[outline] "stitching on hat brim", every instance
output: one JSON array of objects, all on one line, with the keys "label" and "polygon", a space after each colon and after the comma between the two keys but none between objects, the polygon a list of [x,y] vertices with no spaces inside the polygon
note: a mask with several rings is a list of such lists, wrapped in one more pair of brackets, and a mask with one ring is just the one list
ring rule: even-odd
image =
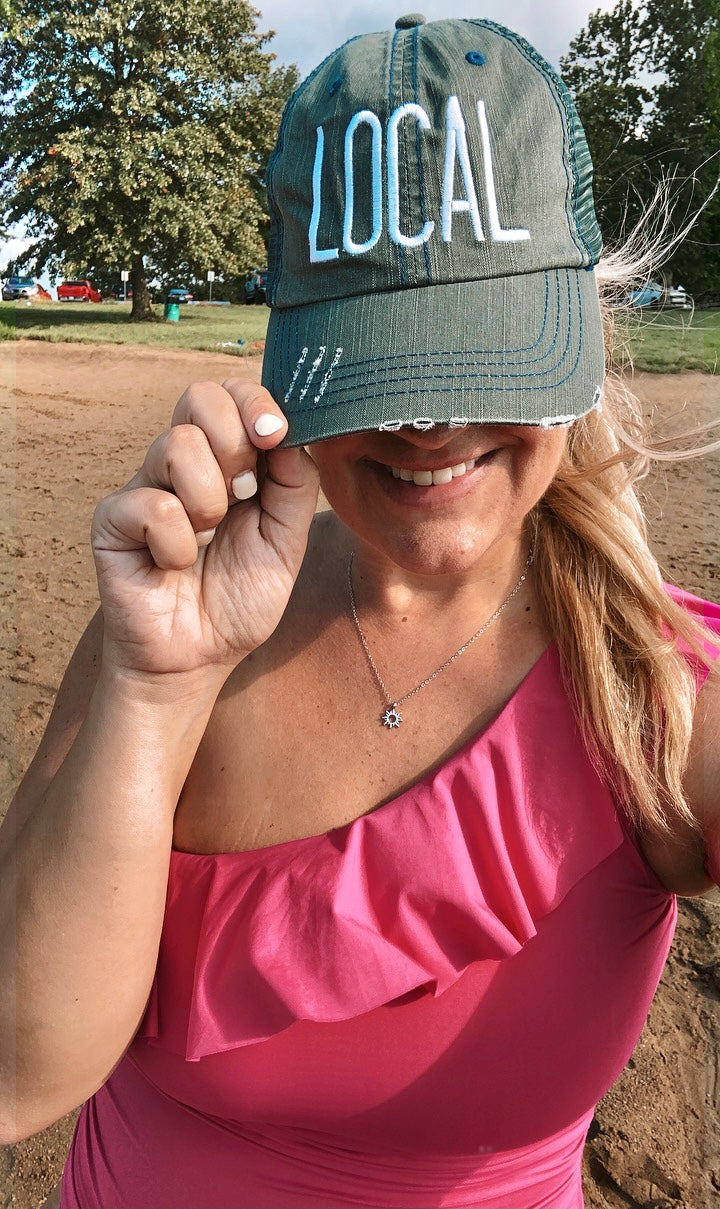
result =
[{"label": "stitching on hat brim", "polygon": [[[341,382],[347,378],[354,376],[357,369],[366,369],[371,366],[376,370],[380,370],[384,364],[390,362],[394,366],[406,359],[409,367],[418,367],[425,358],[429,368],[433,368],[433,364],[438,358],[459,357],[489,357],[502,358],[504,364],[536,364],[551,355],[558,338],[561,311],[560,300],[560,277],[555,274],[556,294],[556,310],[555,325],[550,346],[547,351],[539,356],[530,358],[526,361],[510,362],[510,356],[531,352],[539,346],[545,334],[549,309],[550,289],[549,274],[545,273],[545,295],[542,324],[538,335],[531,344],[516,348],[507,349],[497,348],[467,348],[440,350],[434,350],[430,353],[411,353],[369,358],[344,363],[335,380]],[[569,276],[566,271],[565,277],[568,299],[570,295]]]},{"label": "stitching on hat brim", "polygon": [[[508,355],[536,347],[537,341],[521,349],[437,349],[429,353],[402,353],[352,362],[338,368],[334,377],[333,396],[349,391],[355,392],[359,383],[367,378],[368,372],[387,381],[383,368],[389,373],[412,375],[436,368],[443,370],[441,375],[427,375],[427,381],[437,376],[448,377],[454,372],[447,360],[461,358],[465,364],[469,358],[475,358],[473,377],[484,371],[484,377],[503,379],[515,376],[524,379],[545,377],[556,369],[565,359],[573,332],[572,323],[574,312],[569,270],[563,272],[567,303],[568,331],[563,352],[556,364],[544,370],[512,374],[513,368],[536,365],[545,360],[556,348],[561,315],[560,294],[560,271],[556,269],[556,321],[551,345],[545,354],[528,360],[511,360]],[[295,358],[301,343],[299,332],[299,309],[291,316],[279,316],[275,337],[281,348],[286,346],[286,335],[294,327]],[[579,272],[575,272],[574,278],[578,312],[582,332],[582,301]],[[478,360],[488,353],[498,360],[484,362],[488,369],[477,365]],[[325,333],[325,343],[337,345],[336,333]],[[546,272],[544,309],[548,308],[549,286]],[[487,371],[494,366],[503,366],[503,372],[496,375]],[[310,343],[307,332],[302,337],[302,345]],[[292,353],[288,360],[288,374],[293,360]],[[295,401],[291,398],[286,405],[292,409]],[[270,348],[267,355],[273,356]],[[541,337],[545,327],[544,319]]]},{"label": "stitching on hat brim", "polygon": [[[551,382],[540,383],[537,379],[558,370],[566,359],[573,327],[574,309],[570,308],[568,326],[568,339],[562,356],[554,367],[541,373],[519,374],[515,373],[491,374],[475,369],[471,372],[453,372],[447,369],[441,373],[428,375],[424,374],[420,385],[396,391],[383,390],[369,394],[361,378],[346,391],[352,389],[358,396],[358,404],[364,405],[378,399],[386,400],[396,397],[410,397],[415,395],[448,393],[448,387],[455,382],[476,380],[478,389],[486,393],[499,394],[516,393],[530,389],[533,394],[555,389],[567,382],[577,370],[583,349],[584,334],[583,306],[578,277],[576,281],[577,295],[578,348],[573,364],[564,376]],[[336,398],[337,392],[333,388],[333,397],[326,400],[321,408],[312,405],[303,408],[295,407],[292,400],[287,404],[288,419],[314,411],[320,416],[329,414],[333,409],[349,405],[352,400]],[[434,386],[430,384],[435,381],[441,381],[442,385]],[[487,382],[494,379],[491,386],[485,386]],[[368,428],[367,423],[359,428]],[[510,378],[519,380],[511,383]],[[498,382],[506,382],[502,387]]]}]

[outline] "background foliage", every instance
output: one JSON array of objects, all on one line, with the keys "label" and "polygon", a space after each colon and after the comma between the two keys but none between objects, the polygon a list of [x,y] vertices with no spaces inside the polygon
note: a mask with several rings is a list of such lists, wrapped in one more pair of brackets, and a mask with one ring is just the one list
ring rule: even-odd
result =
[{"label": "background foliage", "polygon": [[25,260],[35,272],[83,272],[99,279],[118,278],[120,268],[132,269],[135,317],[150,316],[144,285],[148,273],[169,277],[184,269],[203,279],[208,268],[241,275],[264,259],[264,167],[274,142],[284,101],[296,83],[295,68],[274,69],[272,55],[264,49],[271,35],[256,31],[257,12],[244,0],[17,0],[12,11],[1,9],[0,88],[2,95],[0,146],[0,206],[9,224],[23,219],[35,243]]},{"label": "background foliage", "polygon": [[720,303],[720,192],[711,197],[720,177],[720,0],[620,0],[610,12],[594,11],[561,62],[563,76],[574,93],[595,165],[598,216],[608,243],[621,243],[623,229],[631,227],[663,178],[672,180],[675,197],[675,221],[677,228],[711,198],[691,233],[668,262],[666,273],[674,284],[681,283],[699,301]]}]

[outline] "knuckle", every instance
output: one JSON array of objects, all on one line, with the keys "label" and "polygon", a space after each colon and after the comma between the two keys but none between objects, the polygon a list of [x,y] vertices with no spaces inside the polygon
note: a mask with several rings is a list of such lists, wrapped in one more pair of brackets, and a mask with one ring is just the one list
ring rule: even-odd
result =
[{"label": "knuckle", "polygon": [[265,401],[269,396],[265,388],[254,382],[239,378],[228,378],[222,384],[224,389],[233,396],[236,401],[251,410],[255,404],[262,402],[265,406]]},{"label": "knuckle", "polygon": [[194,424],[184,423],[173,428],[167,437],[168,458],[187,453],[196,456],[202,451],[206,450],[208,446],[206,435],[201,428]]},{"label": "knuckle", "polygon": [[163,526],[177,524],[182,521],[186,514],[181,502],[174,496],[164,491],[153,491],[146,504],[146,522]]},{"label": "knuckle", "polygon": [[213,402],[217,401],[218,388],[216,383],[209,381],[203,381],[190,384],[181,398],[190,412],[197,408],[212,406]]},{"label": "knuckle", "polygon": [[227,391],[236,391],[250,389],[256,389],[256,384],[244,378],[236,376],[231,376],[223,380],[222,387]]}]

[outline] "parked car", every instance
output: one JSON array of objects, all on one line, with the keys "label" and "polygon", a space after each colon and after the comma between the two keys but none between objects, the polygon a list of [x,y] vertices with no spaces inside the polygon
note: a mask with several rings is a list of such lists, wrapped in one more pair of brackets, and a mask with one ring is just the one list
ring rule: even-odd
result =
[{"label": "parked car", "polygon": [[666,291],[666,299],[669,305],[674,308],[685,309],[692,309],[693,305],[693,300],[684,287],[677,285]]},{"label": "parked car", "polygon": [[19,299],[27,299],[38,295],[39,288],[35,281],[31,278],[26,278],[15,275],[11,275],[2,287],[2,296],[3,300],[7,301]]},{"label": "parked car", "polygon": [[254,270],[248,276],[244,284],[244,300],[246,304],[264,304],[267,300],[267,292],[268,274],[267,270]]},{"label": "parked car", "polygon": [[133,297],[133,289],[129,282],[125,284],[126,288],[124,292],[123,283],[113,285],[109,292],[110,296],[111,297],[117,300],[121,300],[125,297],[130,301]]},{"label": "parked car", "polygon": [[101,293],[93,287],[90,281],[85,279],[63,281],[57,288],[57,295],[58,301],[76,301],[100,303],[102,299]]},{"label": "parked car", "polygon": [[166,298],[166,302],[171,303],[186,303],[194,301],[194,297],[190,291],[185,287],[173,287],[167,291]]},{"label": "parked car", "polygon": [[685,309],[692,309],[694,304],[692,298],[682,286],[666,287],[656,282],[651,281],[631,292],[628,299],[633,307],[659,309],[666,307]]},{"label": "parked car", "polygon": [[662,303],[664,292],[663,286],[655,282],[648,282],[647,284],[632,291],[630,295],[630,302],[633,306],[641,308],[646,308],[650,307],[654,308],[659,307]]}]

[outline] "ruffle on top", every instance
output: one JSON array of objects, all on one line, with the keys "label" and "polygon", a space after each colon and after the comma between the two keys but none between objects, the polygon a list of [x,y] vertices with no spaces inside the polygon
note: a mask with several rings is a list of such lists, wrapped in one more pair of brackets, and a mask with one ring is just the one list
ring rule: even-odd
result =
[{"label": "ruffle on top", "polygon": [[544,652],[495,721],[439,767],[397,798],[331,832],[253,851],[207,855],[172,851],[166,912],[157,970],[148,1006],[137,1035],[191,1061],[270,1038],[298,1021],[335,1022],[351,1019],[420,989],[439,996],[473,963],[508,960],[536,936],[544,917],[558,906],[573,887],[624,842],[625,836],[610,795],[587,758],[563,684],[555,645]]},{"label": "ruffle on top", "polygon": [[703,648],[708,657],[708,662],[703,662],[687,644],[684,640],[678,640],[678,647],[694,671],[698,691],[702,687],[709,674],[709,666],[720,657],[720,605],[702,599],[673,585],[665,584],[664,586],[669,595],[689,613],[693,619],[701,623],[718,635],[718,644],[704,641]]}]

